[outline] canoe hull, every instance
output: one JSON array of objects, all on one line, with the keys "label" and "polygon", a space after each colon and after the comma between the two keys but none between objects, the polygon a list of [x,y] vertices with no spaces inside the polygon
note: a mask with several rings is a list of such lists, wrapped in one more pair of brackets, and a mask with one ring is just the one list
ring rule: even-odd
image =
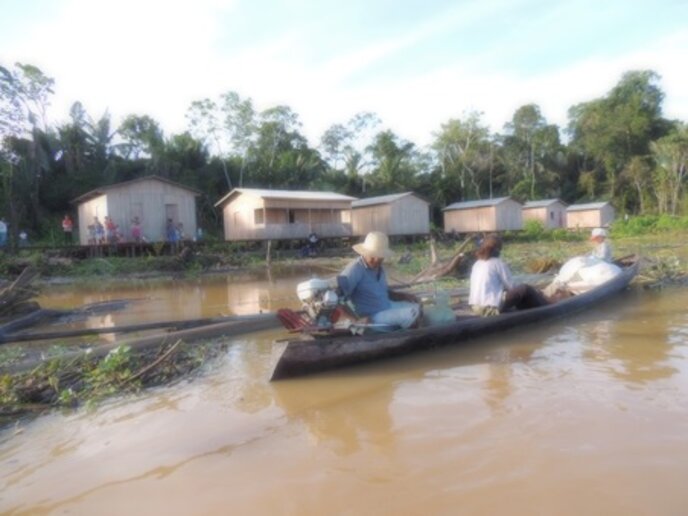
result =
[{"label": "canoe hull", "polygon": [[604,284],[590,291],[553,304],[533,309],[510,312],[492,317],[468,317],[445,325],[396,333],[376,334],[359,337],[347,336],[328,339],[295,340],[288,342],[273,372],[271,381],[307,375],[329,370],[406,354],[418,351],[462,342],[469,339],[503,331],[513,328],[559,317],[581,311],[619,293],[627,287],[637,272],[638,263],[634,262],[623,270],[621,274]]}]

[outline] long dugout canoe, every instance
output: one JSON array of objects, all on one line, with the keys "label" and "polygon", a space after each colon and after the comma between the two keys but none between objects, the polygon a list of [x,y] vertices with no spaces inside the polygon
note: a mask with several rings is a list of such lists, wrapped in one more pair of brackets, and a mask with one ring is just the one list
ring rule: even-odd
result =
[{"label": "long dugout canoe", "polygon": [[329,370],[452,344],[458,344],[469,339],[567,315],[584,310],[625,290],[638,272],[638,259],[635,257],[625,263],[621,274],[590,291],[565,299],[553,304],[527,310],[514,311],[491,317],[459,316],[456,321],[442,325],[399,332],[358,336],[345,336],[330,338],[313,338],[288,341],[273,371],[271,381],[307,375]]}]

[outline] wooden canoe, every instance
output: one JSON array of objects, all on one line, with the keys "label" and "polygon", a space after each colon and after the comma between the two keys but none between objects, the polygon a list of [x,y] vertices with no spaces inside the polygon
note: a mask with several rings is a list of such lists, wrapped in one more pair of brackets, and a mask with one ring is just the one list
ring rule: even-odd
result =
[{"label": "wooden canoe", "polygon": [[516,327],[564,316],[586,309],[625,290],[638,271],[638,261],[635,257],[625,262],[621,274],[590,291],[560,301],[554,304],[527,310],[514,311],[491,317],[479,317],[470,315],[458,316],[456,321],[442,325],[399,332],[358,336],[344,336],[329,338],[304,338],[287,342],[273,371],[271,381],[307,375],[366,362],[392,357],[441,346],[460,343],[468,339],[506,330]]}]

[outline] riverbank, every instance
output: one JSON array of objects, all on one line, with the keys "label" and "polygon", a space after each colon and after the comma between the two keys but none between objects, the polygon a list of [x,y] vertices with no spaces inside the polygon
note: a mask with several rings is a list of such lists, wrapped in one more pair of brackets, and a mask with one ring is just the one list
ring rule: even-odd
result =
[{"label": "riverbank", "polygon": [[[296,249],[273,249],[268,257],[265,249],[242,250],[232,245],[218,245],[204,250],[184,250],[175,256],[101,257],[78,259],[59,257],[29,249],[22,250],[16,255],[0,254],[0,276],[10,280],[28,266],[40,271],[42,284],[96,284],[106,286],[112,283],[148,281],[162,281],[210,275],[232,275],[240,278],[259,275],[269,266],[277,275],[281,271],[305,266],[322,269],[323,273],[339,271],[355,254],[350,247],[323,248],[316,257],[305,257]],[[556,267],[571,257],[589,252],[590,247],[586,233],[572,233],[560,230],[550,231],[539,230],[505,234],[504,256],[516,273],[540,272],[544,269]],[[688,229],[673,229],[638,235],[628,235],[628,231],[621,233],[625,236],[612,239],[616,255],[637,254],[650,258],[661,258],[674,254],[682,258],[687,257]],[[398,278],[400,282],[407,281],[430,265],[430,247],[427,240],[408,245],[393,245],[396,257],[386,262],[390,276]],[[439,261],[450,259],[462,242],[455,240],[447,240],[435,244]]]}]

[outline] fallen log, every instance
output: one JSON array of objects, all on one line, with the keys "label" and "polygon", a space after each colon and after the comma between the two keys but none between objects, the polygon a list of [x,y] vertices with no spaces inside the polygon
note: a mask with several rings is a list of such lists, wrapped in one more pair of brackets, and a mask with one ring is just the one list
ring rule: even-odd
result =
[{"label": "fallen log", "polygon": [[100,345],[87,350],[68,352],[50,359],[34,358],[7,365],[0,364],[0,373],[13,374],[33,369],[50,360],[71,361],[87,356],[94,358],[100,358],[105,356],[111,351],[119,346],[126,345],[136,351],[142,351],[181,340],[186,343],[222,337],[231,337],[280,327],[281,324],[274,313],[268,313],[250,317],[250,319],[219,323],[189,329],[126,340]]},{"label": "fallen log", "polygon": [[[44,323],[51,320],[66,317],[85,317],[102,313],[108,313],[123,309],[131,300],[115,300],[113,301],[99,302],[85,305],[79,308],[68,310],[44,309],[36,304],[36,308],[32,311],[24,315],[15,318],[4,324],[0,325],[0,344],[4,343],[31,340],[44,340],[40,338],[23,338],[23,335],[15,335],[14,332],[34,326],[40,323]],[[77,336],[66,334],[50,338],[56,338]],[[89,333],[98,333],[96,330]],[[19,338],[14,339],[15,336]]]},{"label": "fallen log", "polygon": [[28,314],[14,319],[4,324],[0,325],[0,343],[8,342],[7,338],[10,337],[10,334],[18,330],[33,326],[46,320],[55,318],[64,315],[64,311],[38,308],[39,309],[29,313]]},{"label": "fallen log", "polygon": [[[256,316],[226,317],[205,318],[189,320],[182,320],[164,321],[126,325],[103,328],[86,328],[74,330],[69,330],[35,333],[13,334],[5,334],[10,332],[3,332],[4,328],[12,323],[0,327],[0,344],[31,341],[60,339],[102,334],[129,333],[148,330],[166,328],[174,328],[178,330],[194,328],[214,324],[233,322],[238,322],[260,318],[260,314]],[[42,311],[50,312],[47,309]],[[58,315],[62,315],[58,311]]]}]

